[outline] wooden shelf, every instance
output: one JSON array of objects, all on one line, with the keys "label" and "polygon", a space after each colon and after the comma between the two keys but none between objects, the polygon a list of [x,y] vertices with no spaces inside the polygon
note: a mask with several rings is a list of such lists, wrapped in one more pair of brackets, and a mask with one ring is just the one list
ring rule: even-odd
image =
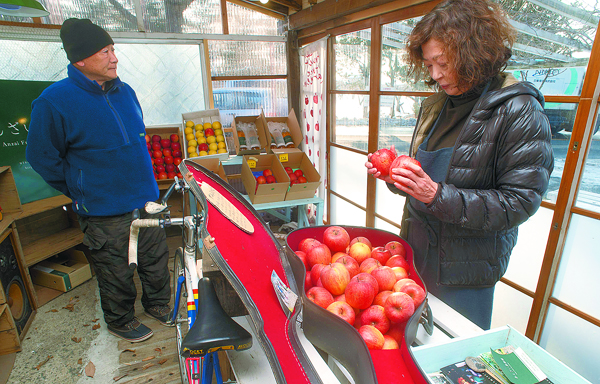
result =
[{"label": "wooden shelf", "polygon": [[20,219],[55,208],[59,206],[68,205],[72,204],[72,200],[64,195],[59,195],[57,196],[40,200],[25,204],[22,205],[23,212],[17,217],[15,219]]},{"label": "wooden shelf", "polygon": [[82,243],[83,238],[83,234],[79,228],[68,228],[61,231],[43,238],[37,241],[31,243],[23,247],[23,251],[25,258],[25,262],[28,268],[29,267],[52,256]]}]

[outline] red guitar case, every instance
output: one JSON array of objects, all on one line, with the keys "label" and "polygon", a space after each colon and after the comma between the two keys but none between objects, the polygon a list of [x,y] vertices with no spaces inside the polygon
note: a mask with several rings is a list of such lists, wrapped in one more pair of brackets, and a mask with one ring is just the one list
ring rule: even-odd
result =
[{"label": "red guitar case", "polygon": [[[268,360],[277,384],[324,384],[300,343],[296,323],[300,324],[305,336],[315,346],[333,357],[346,368],[356,384],[427,383],[423,373],[414,361],[409,347],[413,341],[425,302],[416,310],[406,326],[404,339],[399,350],[370,351],[355,328],[337,316],[311,302],[304,293],[305,266],[293,251],[303,237],[313,237],[321,241],[325,226],[311,227],[294,231],[287,236],[287,246],[282,246],[251,204],[228,184],[212,172],[191,160],[185,160],[178,167],[184,177],[191,172],[195,181],[190,182],[190,189],[204,213],[205,225],[199,230],[204,249],[219,268],[240,297],[248,312],[251,326],[256,337],[253,342],[261,346]],[[199,186],[206,183],[233,204],[253,225],[253,233],[247,233],[234,224],[218,209],[207,201]],[[375,244],[396,240],[402,242],[407,249],[407,258],[411,266],[410,277],[424,286],[412,263],[412,250],[404,240],[391,233],[374,229],[355,227],[346,227],[351,237],[366,236]],[[282,308],[271,281],[272,271],[299,297],[289,318]]]}]

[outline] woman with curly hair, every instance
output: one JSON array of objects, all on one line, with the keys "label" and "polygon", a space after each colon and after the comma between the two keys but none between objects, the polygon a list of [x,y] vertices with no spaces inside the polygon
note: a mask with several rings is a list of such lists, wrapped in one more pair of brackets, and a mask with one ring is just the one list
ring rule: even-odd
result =
[{"label": "woman with curly hair", "polygon": [[490,329],[494,289],[495,285],[506,271],[512,250],[517,240],[518,227],[537,211],[547,188],[553,165],[550,125],[543,109],[544,97],[531,83],[517,81],[512,75],[503,72],[511,55],[515,32],[499,6],[487,0],[446,0],[437,6],[417,23],[407,40],[408,63],[411,73],[440,91],[423,101],[408,154],[421,163],[390,170],[390,175],[383,177],[370,163],[371,153],[366,164],[368,173],[385,181],[392,192],[407,196],[400,233],[413,248],[415,265],[430,292],[483,329]]}]

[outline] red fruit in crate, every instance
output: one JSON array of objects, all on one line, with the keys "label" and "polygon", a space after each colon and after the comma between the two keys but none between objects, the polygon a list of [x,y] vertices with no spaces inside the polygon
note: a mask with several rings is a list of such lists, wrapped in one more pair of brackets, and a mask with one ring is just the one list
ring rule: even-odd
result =
[{"label": "red fruit in crate", "polygon": [[178,150],[173,150],[172,152],[172,156],[175,158],[180,158],[182,157],[182,153],[181,150],[177,149]]},{"label": "red fruit in crate", "polygon": [[162,172],[158,173],[158,177],[159,181],[161,179],[167,179],[168,177],[167,178],[167,173],[165,172]]},{"label": "red fruit in crate", "polygon": [[211,128],[209,128],[204,131],[206,137],[207,136],[214,136],[215,134],[213,129]]},{"label": "red fruit in crate", "polygon": [[148,142],[147,143],[147,148],[150,152],[152,149],[152,144]]},{"label": "red fruit in crate", "polygon": [[266,177],[262,176],[258,176],[256,179],[257,183],[260,184],[266,184],[267,182],[267,181]]},{"label": "red fruit in crate", "polygon": [[285,171],[289,174],[292,174],[294,172],[292,168],[290,167],[285,167]]},{"label": "red fruit in crate", "polygon": [[179,142],[179,136],[176,134],[171,134],[170,137],[170,141],[173,143]]},{"label": "red fruit in crate", "polygon": [[299,182],[296,178],[295,180],[291,180],[290,182],[290,186],[291,185],[299,184]]},{"label": "red fruit in crate", "polygon": [[304,175],[302,170],[301,169],[297,169],[299,170],[294,171],[294,173],[298,178]]},{"label": "red fruit in crate", "polygon": [[156,159],[160,158],[161,160],[163,156],[162,151],[158,150],[154,150],[152,153],[152,156]]},{"label": "red fruit in crate", "polygon": [[172,142],[171,144],[171,148],[173,151],[180,150],[181,150],[181,144],[178,142]]},{"label": "red fruit in crate", "polygon": [[171,148],[171,143],[170,139],[161,139],[160,143],[161,143],[162,148]]},{"label": "red fruit in crate", "polygon": [[388,331],[390,326],[390,322],[386,315],[384,311],[384,307],[377,305],[372,305],[360,313],[361,325],[369,325],[373,326],[379,330],[383,335]]},{"label": "red fruit in crate", "polygon": [[175,172],[175,165],[173,164],[166,164],[165,166],[165,170],[167,173],[171,173]]},{"label": "red fruit in crate", "polygon": [[385,339],[382,333],[376,328],[370,325],[363,325],[357,330],[367,345],[368,349],[373,349],[375,350],[382,349],[385,342]]},{"label": "red fruit in crate", "polygon": [[297,177],[299,178],[297,179],[299,183],[307,183],[307,179],[303,176],[299,176],[301,177]]},{"label": "red fruit in crate", "polygon": [[[322,269],[326,266],[323,264],[314,264],[310,269],[310,270],[309,274],[311,278],[311,282],[314,287],[317,283],[320,278],[320,276]],[[308,257],[307,260],[307,266],[311,264],[308,263]]]},{"label": "red fruit in crate", "polygon": [[159,157],[154,159],[154,164],[158,166],[159,165],[164,165],[164,159],[161,157]]},{"label": "red fruit in crate", "polygon": [[160,143],[161,142],[155,141],[152,144],[152,149],[156,151],[156,150],[161,151],[162,154],[162,147]]},{"label": "red fruit in crate", "polygon": [[334,302],[333,297],[325,288],[319,287],[311,287],[306,294],[309,300],[320,306],[325,309]]},{"label": "red fruit in crate", "polygon": [[392,256],[399,255],[405,257],[406,253],[406,251],[402,243],[401,243],[397,241],[390,241],[383,247],[388,250],[389,250],[392,255]]},{"label": "red fruit in crate", "polygon": [[152,138],[152,142],[159,142],[161,141],[161,137],[158,135],[153,135]]},{"label": "red fruit in crate", "polygon": [[146,142],[149,143],[151,142],[151,138],[150,135],[146,134],[145,137]]},{"label": "red fruit in crate", "polygon": [[348,270],[340,263],[334,263],[324,267],[321,271],[320,277],[324,288],[326,288],[333,295],[339,295],[343,294],[347,285],[350,280],[350,274]]},{"label": "red fruit in crate", "polygon": [[399,267],[403,268],[407,270],[409,269],[409,264],[404,257],[399,255],[395,255],[388,259],[385,265],[389,267]]},{"label": "red fruit in crate", "polygon": [[378,260],[382,265],[386,265],[385,264],[392,256],[391,252],[383,247],[379,246],[381,247],[376,247],[372,249],[371,254],[371,258]]},{"label": "red fruit in crate", "polygon": [[372,303],[374,299],[375,295],[373,287],[369,281],[363,280],[356,280],[356,276],[351,279],[346,288],[345,293],[346,302],[356,309],[365,309],[369,307]]},{"label": "red fruit in crate", "polygon": [[311,269],[314,264],[322,264],[326,265],[331,263],[331,253],[328,247],[324,244],[320,244],[310,249],[307,253],[307,260]]},{"label": "red fruit in crate", "polygon": [[331,312],[338,316],[352,325],[355,321],[355,314],[354,310],[350,305],[343,301],[334,301],[334,303],[330,304],[326,309]]},{"label": "red fruit in crate", "polygon": [[155,171],[160,174],[162,172],[166,172],[166,170],[164,166],[165,165],[156,165],[155,167]]},{"label": "red fruit in crate", "polygon": [[378,260],[369,257],[360,263],[360,273],[369,273],[369,274],[375,269],[379,267],[381,267],[381,265]]},{"label": "red fruit in crate", "polygon": [[381,174],[381,176],[385,176],[389,175],[390,168],[396,157],[396,153],[384,147],[383,149],[376,150],[371,156],[370,162],[372,163],[373,167],[377,169]]},{"label": "red fruit in crate", "polygon": [[328,246],[332,253],[339,252],[343,252],[349,244],[350,240],[350,237],[348,233],[343,227],[337,226],[331,226],[324,230],[323,237],[323,243]]},{"label": "red fruit in crate", "polygon": [[294,181],[298,182],[298,178],[297,177],[294,173],[292,173],[288,174],[288,175],[290,179],[290,181]]},{"label": "red fruit in crate", "polygon": [[420,168],[421,164],[421,163],[415,159],[414,159],[409,156],[405,155],[400,155],[393,161],[390,167],[390,169],[399,168],[407,168],[407,164],[412,163],[418,165]]},{"label": "red fruit in crate", "polygon": [[[424,301],[426,294],[423,288],[416,283],[406,282],[399,280],[394,286],[393,290],[396,292],[401,292],[407,294],[413,301],[415,309]],[[402,280],[408,280],[407,278]]]},{"label": "red fruit in crate", "polygon": [[267,184],[275,183],[277,182],[275,177],[272,175],[270,175],[266,177]]},{"label": "red fruit in crate", "polygon": [[307,255],[309,250],[316,246],[321,244],[321,242],[313,238],[304,238],[299,242],[298,246],[298,250],[305,252]]},{"label": "red fruit in crate", "polygon": [[353,238],[350,243],[350,247],[351,246],[357,242],[363,243],[367,245],[368,245],[369,249],[373,248],[372,247],[372,245],[368,238],[360,236]]},{"label": "red fruit in crate", "polygon": [[173,179],[175,176],[176,175],[175,172],[167,172],[167,178],[169,179]]},{"label": "red fruit in crate", "polygon": [[168,156],[172,156],[172,153],[170,148],[164,148],[162,151],[164,156],[166,157]]},{"label": "red fruit in crate", "polygon": [[300,258],[303,263],[305,267],[305,269],[307,269],[307,265],[308,263],[306,259],[306,253],[305,253],[302,251],[295,251],[295,254]]},{"label": "red fruit in crate", "polygon": [[395,292],[389,295],[385,303],[384,308],[385,314],[389,320],[393,323],[401,323],[407,321],[413,314],[415,310],[413,299],[407,294],[400,292]]},{"label": "red fruit in crate", "polygon": [[181,179],[182,178],[182,174],[178,172],[176,175],[177,177]]},{"label": "red fruit in crate", "polygon": [[200,151],[204,151],[208,152],[209,149],[208,144],[204,143],[202,143],[198,145],[198,150]]},{"label": "red fruit in crate", "polygon": [[272,175],[272,171],[269,169],[265,169],[263,172],[263,176],[267,177],[271,175]]},{"label": "red fruit in crate", "polygon": [[174,157],[173,162],[174,165],[177,166],[182,162],[182,161],[181,157]]},{"label": "red fruit in crate", "polygon": [[165,156],[164,159],[165,164],[173,164],[173,157],[171,156]]}]

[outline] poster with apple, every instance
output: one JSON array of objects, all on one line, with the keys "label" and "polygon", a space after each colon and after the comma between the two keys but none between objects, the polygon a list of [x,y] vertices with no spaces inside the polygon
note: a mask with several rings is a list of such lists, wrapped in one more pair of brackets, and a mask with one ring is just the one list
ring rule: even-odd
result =
[{"label": "poster with apple", "polygon": [[20,200],[22,204],[59,195],[62,194],[48,185],[32,168],[25,158],[28,130],[31,113],[31,103],[53,82],[41,81],[0,80],[0,129],[0,166],[11,166]]},{"label": "poster with apple", "polygon": [[303,145],[304,151],[322,177],[323,181],[316,192],[319,197],[324,198],[324,193],[327,182],[325,147],[326,143],[325,129],[326,123],[325,119],[326,113],[326,61],[327,36],[300,49],[301,82],[302,86],[300,95],[301,101],[300,126],[304,131],[304,141]]}]

